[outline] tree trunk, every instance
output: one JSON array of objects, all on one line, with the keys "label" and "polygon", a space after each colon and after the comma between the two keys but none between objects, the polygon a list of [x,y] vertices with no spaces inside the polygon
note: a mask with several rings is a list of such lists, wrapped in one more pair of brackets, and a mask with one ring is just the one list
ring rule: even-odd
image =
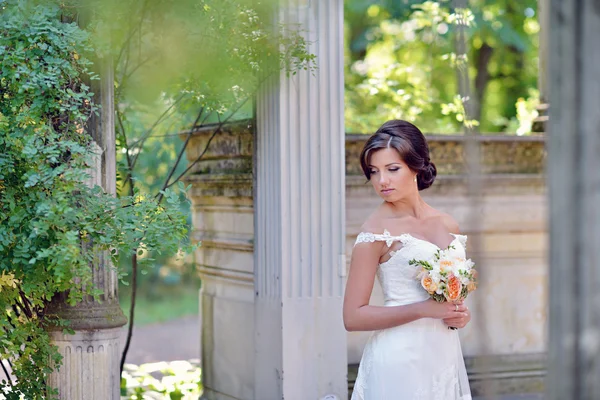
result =
[{"label": "tree trunk", "polygon": [[489,63],[494,52],[494,48],[493,48],[484,42],[481,47],[477,52],[477,74],[475,78],[475,98],[473,102],[473,118],[479,121],[481,120],[482,105],[484,101],[486,88],[490,78],[490,74],[488,68]]}]

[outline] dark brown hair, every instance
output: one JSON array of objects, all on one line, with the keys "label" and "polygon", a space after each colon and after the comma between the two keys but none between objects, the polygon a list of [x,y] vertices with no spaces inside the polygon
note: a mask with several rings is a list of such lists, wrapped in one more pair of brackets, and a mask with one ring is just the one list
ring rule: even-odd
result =
[{"label": "dark brown hair", "polygon": [[418,189],[421,190],[428,188],[433,184],[437,173],[434,163],[430,161],[428,144],[423,134],[416,126],[409,122],[402,120],[390,120],[383,124],[367,141],[360,155],[360,161],[363,172],[367,179],[370,180],[371,175],[369,166],[372,154],[379,150],[387,148],[393,148],[398,151],[400,157],[408,166],[413,171],[417,173],[417,179]]}]

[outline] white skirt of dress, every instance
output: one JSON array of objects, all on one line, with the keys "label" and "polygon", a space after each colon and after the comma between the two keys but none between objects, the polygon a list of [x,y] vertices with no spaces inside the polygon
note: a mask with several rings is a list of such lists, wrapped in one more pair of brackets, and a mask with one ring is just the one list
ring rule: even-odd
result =
[{"label": "white skirt of dress", "polygon": [[396,327],[374,332],[365,346],[351,400],[472,400],[457,330],[450,330],[441,320],[424,318]]}]

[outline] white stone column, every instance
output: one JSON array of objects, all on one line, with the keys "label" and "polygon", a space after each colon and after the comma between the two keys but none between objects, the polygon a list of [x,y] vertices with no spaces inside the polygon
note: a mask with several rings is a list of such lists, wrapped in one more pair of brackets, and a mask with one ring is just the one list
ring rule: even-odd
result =
[{"label": "white stone column", "polygon": [[599,0],[552,0],[550,12],[550,77],[548,81],[550,89],[550,109],[548,151],[548,176],[550,208],[550,279],[549,302],[550,317],[549,330],[549,373],[547,381],[547,399],[600,399],[600,265],[600,159],[597,154],[600,149],[600,114],[597,109],[600,98],[600,6]]},{"label": "white stone column", "polygon": [[[102,252],[91,267],[94,287],[103,291],[100,302],[88,297],[75,306],[69,306],[66,301],[68,296],[65,292],[55,296],[47,311],[70,321],[70,327],[75,331],[74,335],[64,334],[61,328],[50,328],[50,334],[53,342],[63,357],[62,366],[48,377],[49,385],[58,389],[60,400],[118,400],[120,396],[120,383],[119,364],[121,355],[120,338],[122,327],[127,321],[120,307],[118,299],[118,282],[115,270],[112,268],[108,254]],[[100,74],[101,80],[92,82],[92,89],[95,94],[95,102],[101,105],[99,116],[95,116],[88,122],[87,131],[93,138],[92,145],[95,157],[88,184],[102,186],[105,191],[114,195],[116,191],[116,168],[114,118],[114,82],[111,64],[105,63]]]},{"label": "white stone column", "polygon": [[288,0],[282,2],[279,17],[284,24],[300,24],[310,44],[309,51],[317,55],[318,69],[313,72],[302,71],[290,78],[283,76],[266,83],[257,101],[257,132],[255,156],[255,399],[296,399],[347,398],[347,343],[341,315],[345,269],[345,189],[343,99],[343,0]]}]

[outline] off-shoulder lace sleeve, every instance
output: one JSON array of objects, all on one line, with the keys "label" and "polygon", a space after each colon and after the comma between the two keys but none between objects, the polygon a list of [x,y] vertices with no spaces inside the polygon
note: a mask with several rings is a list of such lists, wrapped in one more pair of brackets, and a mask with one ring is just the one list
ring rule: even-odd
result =
[{"label": "off-shoulder lace sleeve", "polygon": [[355,246],[358,244],[363,243],[371,243],[377,241],[376,236],[378,235],[370,232],[360,232],[356,239]]},{"label": "off-shoulder lace sleeve", "polygon": [[354,246],[361,243],[372,243],[376,241],[385,241],[387,246],[390,247],[393,243],[393,242],[398,240],[402,240],[404,238],[401,236],[393,236],[385,229],[383,234],[377,234],[369,232],[362,232],[358,235]]}]

